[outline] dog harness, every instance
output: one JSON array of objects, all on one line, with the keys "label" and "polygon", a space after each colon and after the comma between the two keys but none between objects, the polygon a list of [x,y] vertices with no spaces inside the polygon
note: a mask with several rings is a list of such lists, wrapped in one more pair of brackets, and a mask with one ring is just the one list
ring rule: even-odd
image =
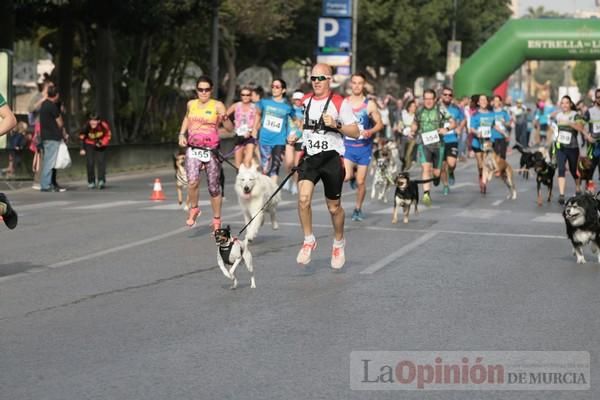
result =
[{"label": "dog harness", "polygon": [[[227,265],[233,265],[233,263],[230,259],[231,250],[232,250],[234,244],[240,241],[236,238],[232,238],[234,239],[225,246],[219,245],[219,251],[221,258],[222,256],[223,262]],[[244,249],[240,245],[240,253],[243,254]]]}]

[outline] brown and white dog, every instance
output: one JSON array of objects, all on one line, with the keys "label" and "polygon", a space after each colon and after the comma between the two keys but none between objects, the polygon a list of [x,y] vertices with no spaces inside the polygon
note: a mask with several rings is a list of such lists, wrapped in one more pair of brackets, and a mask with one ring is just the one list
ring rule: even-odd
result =
[{"label": "brown and white dog", "polygon": [[490,141],[485,141],[483,145],[484,156],[483,167],[483,173],[482,177],[484,183],[490,182],[495,175],[499,175],[508,188],[509,192],[507,198],[515,200],[517,198],[517,194],[513,178],[513,169],[509,163],[494,152],[492,142]]},{"label": "brown and white dog", "polygon": [[[181,147],[177,154],[173,156],[176,183],[176,187],[178,203],[181,206],[183,202],[183,192],[186,191],[187,193],[188,183],[185,167],[185,149]],[[186,194],[186,198],[184,206],[184,210],[188,212],[190,204],[188,194]]]}]

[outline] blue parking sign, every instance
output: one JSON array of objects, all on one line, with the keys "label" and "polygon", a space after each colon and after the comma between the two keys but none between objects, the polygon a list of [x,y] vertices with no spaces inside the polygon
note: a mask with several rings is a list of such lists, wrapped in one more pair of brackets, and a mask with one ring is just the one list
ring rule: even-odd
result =
[{"label": "blue parking sign", "polygon": [[351,46],[352,20],[349,18],[335,18],[321,17],[319,19],[318,32],[318,48],[349,49]]}]

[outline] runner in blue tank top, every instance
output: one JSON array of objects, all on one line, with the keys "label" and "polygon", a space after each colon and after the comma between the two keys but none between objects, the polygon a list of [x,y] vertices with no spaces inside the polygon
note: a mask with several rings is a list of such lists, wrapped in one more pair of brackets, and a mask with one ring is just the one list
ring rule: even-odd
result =
[{"label": "runner in blue tank top", "polygon": [[362,206],[366,192],[366,176],[372,153],[373,135],[384,127],[377,106],[374,101],[367,99],[364,94],[366,78],[362,73],[354,73],[351,78],[351,84],[352,94],[348,99],[359,122],[359,127],[361,134],[358,139],[354,139],[345,137],[344,141],[345,149],[344,161],[346,174],[345,181],[349,181],[355,178],[357,187],[356,205],[352,217],[352,221],[362,221],[364,217],[362,211]]},{"label": "runner in blue tank top", "polygon": [[443,162],[441,177],[443,185],[443,194],[446,195],[449,193],[449,186],[453,185],[455,181],[454,170],[455,170],[458,156],[458,135],[462,133],[462,128],[464,128],[464,113],[458,106],[453,103],[453,90],[448,87],[444,87],[442,91],[441,104],[451,116],[456,124],[456,128],[451,130],[443,136],[444,145],[445,149],[444,154],[445,158]]}]

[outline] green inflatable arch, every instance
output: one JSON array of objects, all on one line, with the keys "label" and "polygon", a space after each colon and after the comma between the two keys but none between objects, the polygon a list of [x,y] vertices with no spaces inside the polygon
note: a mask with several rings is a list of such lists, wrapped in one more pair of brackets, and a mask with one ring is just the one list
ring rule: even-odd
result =
[{"label": "green inflatable arch", "polygon": [[467,60],[457,71],[454,77],[454,89],[457,97],[470,96],[474,94],[483,93],[488,95],[526,60],[591,60],[600,59],[600,20],[594,19],[516,19],[508,22]]}]

